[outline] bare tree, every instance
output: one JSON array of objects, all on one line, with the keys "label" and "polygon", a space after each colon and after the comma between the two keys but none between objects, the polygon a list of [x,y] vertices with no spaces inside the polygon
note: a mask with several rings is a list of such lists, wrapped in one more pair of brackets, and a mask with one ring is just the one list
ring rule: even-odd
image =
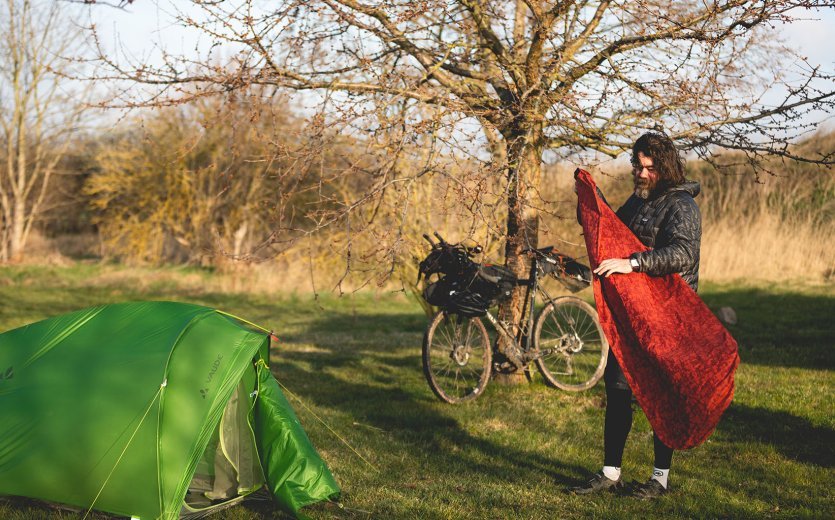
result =
[{"label": "bare tree", "polygon": [[74,41],[73,27],[69,25],[58,6],[50,2],[34,2],[30,0],[5,0],[0,15],[0,124],[4,145],[0,153],[3,165],[0,169],[0,262],[21,259],[24,255],[27,240],[39,216],[50,181],[58,163],[70,144],[70,136],[79,120],[82,108],[78,92],[68,92],[68,82],[64,75],[74,64],[64,58]]},{"label": "bare tree", "polygon": [[[179,12],[180,23],[209,37],[214,44],[204,55],[163,55],[161,64],[127,63],[103,52],[104,77],[127,79],[158,87],[146,99],[124,98],[127,104],[160,104],[260,85],[307,92],[329,124],[350,131],[365,131],[370,141],[391,130],[401,136],[430,136],[433,147],[450,152],[474,126],[479,136],[459,147],[499,180],[507,215],[504,227],[506,264],[523,277],[526,273],[524,248],[537,246],[537,186],[544,152],[569,153],[586,150],[614,158],[627,150],[636,136],[650,128],[666,131],[683,147],[715,159],[717,149],[743,150],[751,164],[760,164],[763,156],[774,155],[832,165],[833,152],[798,157],[788,144],[813,126],[807,117],[812,112],[826,113],[833,108],[833,75],[797,57],[775,37],[775,25],[831,3],[805,0],[708,0],[701,2],[670,2],[659,0],[417,0],[279,0],[272,2],[193,0],[191,10]],[[366,201],[405,180],[383,160],[375,183],[356,202]],[[522,289],[501,313],[509,321],[518,322]],[[399,158],[404,152],[403,140],[387,139],[387,156]],[[234,49],[234,60],[217,65],[216,48]],[[429,165],[409,172],[410,176],[438,170]],[[777,91],[783,97],[773,102],[767,93]]]}]

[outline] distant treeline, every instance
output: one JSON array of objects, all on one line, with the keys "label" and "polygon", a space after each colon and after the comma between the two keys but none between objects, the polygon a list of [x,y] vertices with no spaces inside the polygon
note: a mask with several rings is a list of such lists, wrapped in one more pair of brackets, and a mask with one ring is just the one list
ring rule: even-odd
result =
[{"label": "distant treeline", "polygon": [[[450,158],[447,170],[412,176],[408,183],[394,184],[368,201],[363,196],[381,180],[373,145],[355,136],[335,135],[321,120],[296,118],[287,107],[244,99],[208,100],[156,110],[120,122],[114,130],[78,134],[52,182],[39,225],[40,248],[69,257],[89,257],[143,264],[182,263],[210,265],[279,258],[286,263],[315,264],[319,275],[336,282],[399,278],[407,282],[416,274],[413,265],[425,249],[420,234],[437,229],[453,239],[469,238],[485,245],[494,262],[501,259],[501,233],[504,220],[499,183],[485,177],[476,162]],[[699,202],[704,217],[703,274],[708,278],[831,278],[835,253],[835,184],[831,169],[777,158],[768,165],[772,174],[756,174],[741,161],[739,165],[719,171],[702,160],[688,160],[688,175],[703,184]],[[574,215],[571,164],[563,163],[546,167],[537,187],[540,244],[552,243],[575,257],[585,255]],[[628,165],[617,163],[594,172],[612,205],[621,204],[631,190]],[[817,132],[797,147],[824,152],[835,150],[835,132]],[[404,170],[420,168],[414,159],[423,153],[417,144],[413,154],[396,167]],[[459,190],[479,191],[478,205],[466,201]]]}]

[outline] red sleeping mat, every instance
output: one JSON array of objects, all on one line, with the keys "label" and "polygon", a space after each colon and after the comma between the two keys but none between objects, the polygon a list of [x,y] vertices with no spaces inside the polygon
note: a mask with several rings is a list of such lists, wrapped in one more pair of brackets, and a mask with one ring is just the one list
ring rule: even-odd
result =
[{"label": "red sleeping mat", "polygon": [[[594,277],[593,290],[601,324],[611,347],[637,400],[657,435],[667,445],[675,449],[693,448],[706,440],[731,402],[734,394],[734,374],[739,362],[737,343],[699,297],[678,275],[650,276],[644,273],[614,274],[608,278]],[[595,184],[588,172],[580,169],[575,172],[578,192],[578,212],[593,270],[606,258],[628,258],[631,253],[648,250],[598,195]]]}]

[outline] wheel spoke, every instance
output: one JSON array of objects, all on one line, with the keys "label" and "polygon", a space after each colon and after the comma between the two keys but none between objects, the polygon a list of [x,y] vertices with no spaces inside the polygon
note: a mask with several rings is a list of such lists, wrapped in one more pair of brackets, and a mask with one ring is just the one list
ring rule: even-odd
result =
[{"label": "wheel spoke", "polygon": [[589,324],[590,320],[588,319],[589,315],[583,312],[579,317],[580,319],[576,329],[577,334],[580,338],[584,338],[594,325],[594,323]]},{"label": "wheel spoke", "polygon": [[423,359],[425,376],[433,391],[443,400],[454,403],[477,396],[486,384],[490,368],[490,352],[489,338],[479,318],[469,319],[448,315],[442,318],[436,316],[434,332],[430,330],[425,343]]},{"label": "wheel spoke", "polygon": [[473,334],[473,326],[471,322],[468,327],[466,333],[467,331],[465,342],[464,340],[462,344],[469,345]]},{"label": "wheel spoke", "polygon": [[555,351],[536,360],[537,365],[545,378],[549,383],[564,389],[575,390],[586,388],[597,381],[601,374],[605,355],[601,329],[589,306],[583,302],[572,297],[566,297],[554,301],[539,317],[536,332],[536,345],[541,349],[554,347]]}]

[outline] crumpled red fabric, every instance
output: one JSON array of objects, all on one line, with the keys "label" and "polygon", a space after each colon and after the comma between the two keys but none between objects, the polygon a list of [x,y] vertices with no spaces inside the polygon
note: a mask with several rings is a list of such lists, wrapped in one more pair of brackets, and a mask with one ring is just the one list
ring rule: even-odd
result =
[{"label": "crumpled red fabric", "polygon": [[[732,401],[734,392],[734,375],[739,362],[737,343],[695,292],[676,274],[659,276],[635,273],[627,275],[615,274],[607,278],[594,277],[593,286],[595,300],[602,328],[634,394],[655,432],[664,443],[673,449],[688,449],[703,443],[716,427],[723,413]],[[589,172],[579,169],[575,173],[578,195],[578,213],[582,226],[592,270],[606,258],[628,258],[631,253],[648,250],[600,197]]]}]

